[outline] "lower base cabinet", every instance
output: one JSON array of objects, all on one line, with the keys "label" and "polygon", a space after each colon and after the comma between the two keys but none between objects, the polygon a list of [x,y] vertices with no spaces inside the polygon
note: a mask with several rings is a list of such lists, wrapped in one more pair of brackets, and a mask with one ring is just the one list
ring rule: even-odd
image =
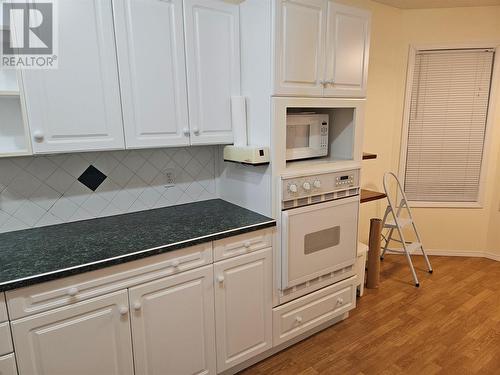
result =
[{"label": "lower base cabinet", "polygon": [[128,312],[128,299],[127,290],[113,293],[15,321],[11,323],[19,375],[134,375],[133,367],[131,333]]},{"label": "lower base cabinet", "polygon": [[215,353],[215,334],[214,317],[213,270],[211,265],[131,288],[129,292],[131,311],[131,321],[134,353],[135,375],[200,374],[216,374]]},{"label": "lower base cabinet", "polygon": [[215,308],[217,348],[217,371],[221,372],[247,360],[271,348],[272,344],[272,249],[269,248],[215,263],[214,270],[216,283],[215,288]]}]

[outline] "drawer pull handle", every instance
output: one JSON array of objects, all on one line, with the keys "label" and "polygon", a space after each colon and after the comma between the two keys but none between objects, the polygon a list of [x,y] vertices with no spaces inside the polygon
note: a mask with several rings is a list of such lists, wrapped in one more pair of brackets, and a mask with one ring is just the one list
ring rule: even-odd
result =
[{"label": "drawer pull handle", "polygon": [[217,280],[220,284],[224,283],[225,278],[224,277],[223,275],[219,275],[217,278]]},{"label": "drawer pull handle", "polygon": [[135,302],[133,306],[134,310],[136,311],[140,311],[142,307],[141,303],[139,302]]},{"label": "drawer pull handle", "polygon": [[343,298],[338,298],[337,302],[339,305],[343,305],[344,303],[344,302]]},{"label": "drawer pull handle", "polygon": [[178,268],[180,264],[179,260],[173,260],[172,263],[171,263],[174,268]]},{"label": "drawer pull handle", "polygon": [[244,247],[248,249],[249,247],[250,249],[251,243],[248,241],[247,241],[244,243]]},{"label": "drawer pull handle", "polygon": [[295,319],[298,324],[302,323],[303,318],[301,316],[297,316]]},{"label": "drawer pull handle", "polygon": [[77,295],[79,291],[77,287],[72,287],[67,290],[67,294],[68,296],[73,297]]},{"label": "drawer pull handle", "polygon": [[124,306],[120,306],[122,307],[119,307],[119,313],[122,317],[123,316],[127,315],[128,311],[128,308]]}]

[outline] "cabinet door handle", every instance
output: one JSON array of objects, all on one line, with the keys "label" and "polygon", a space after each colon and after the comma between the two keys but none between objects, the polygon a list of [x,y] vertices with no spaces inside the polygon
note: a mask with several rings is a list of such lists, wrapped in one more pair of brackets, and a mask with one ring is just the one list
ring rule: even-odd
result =
[{"label": "cabinet door handle", "polygon": [[297,316],[295,319],[298,324],[302,323],[303,318],[301,316]]},{"label": "cabinet door handle", "polygon": [[224,283],[225,278],[224,277],[223,275],[219,275],[217,278],[217,280],[220,284]]},{"label": "cabinet door handle", "polygon": [[139,302],[135,302],[133,306],[134,310],[136,311],[140,311],[142,307],[141,303]]},{"label": "cabinet door handle", "polygon": [[79,291],[77,287],[71,287],[67,290],[66,294],[71,297],[73,297],[77,295]]},{"label": "cabinet door handle", "polygon": [[34,131],[33,136],[35,141],[38,142],[42,142],[44,140],[44,136],[43,132],[39,131]]},{"label": "cabinet door handle", "polygon": [[323,80],[320,80],[319,83],[324,86],[327,84],[327,81]]},{"label": "cabinet door handle", "polygon": [[126,306],[120,306],[119,309],[119,313],[122,317],[123,316],[127,315],[129,310],[128,309]]},{"label": "cabinet door handle", "polygon": [[343,298],[338,298],[337,302],[339,305],[343,305],[344,301]]},{"label": "cabinet door handle", "polygon": [[333,85],[335,84],[335,80],[333,79],[331,79],[327,81],[328,84]]},{"label": "cabinet door handle", "polygon": [[189,136],[190,134],[190,132],[188,128],[184,128],[183,131],[182,131],[185,136]]},{"label": "cabinet door handle", "polygon": [[199,135],[200,134],[200,130],[197,128],[195,128],[194,127],[193,132],[195,135]]}]

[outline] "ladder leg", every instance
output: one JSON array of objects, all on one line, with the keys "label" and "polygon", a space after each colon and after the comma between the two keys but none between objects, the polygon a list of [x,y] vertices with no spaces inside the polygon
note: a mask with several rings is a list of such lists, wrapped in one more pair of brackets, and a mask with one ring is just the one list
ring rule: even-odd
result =
[{"label": "ladder leg", "polygon": [[388,233],[387,237],[385,238],[385,242],[383,250],[381,256],[381,260],[383,260],[386,252],[388,248],[389,244],[390,240],[391,241],[394,228],[391,228]]},{"label": "ladder leg", "polygon": [[415,285],[417,287],[419,287],[419,281],[411,259],[411,257],[409,253],[406,248],[406,245],[404,245],[405,253],[406,257],[414,279]]},{"label": "ladder leg", "polygon": [[421,250],[425,260],[428,270],[428,272],[432,274],[433,272],[433,270],[429,259],[427,255],[424,250],[423,246],[421,246]]}]

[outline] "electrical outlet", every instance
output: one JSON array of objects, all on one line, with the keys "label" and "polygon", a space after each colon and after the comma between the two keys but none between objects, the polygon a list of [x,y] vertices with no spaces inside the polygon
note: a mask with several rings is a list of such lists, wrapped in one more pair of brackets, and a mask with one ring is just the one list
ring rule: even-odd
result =
[{"label": "electrical outlet", "polygon": [[175,170],[172,168],[167,168],[169,169],[165,169],[163,173],[164,173],[166,181],[165,186],[166,187],[171,187],[175,186]]}]

